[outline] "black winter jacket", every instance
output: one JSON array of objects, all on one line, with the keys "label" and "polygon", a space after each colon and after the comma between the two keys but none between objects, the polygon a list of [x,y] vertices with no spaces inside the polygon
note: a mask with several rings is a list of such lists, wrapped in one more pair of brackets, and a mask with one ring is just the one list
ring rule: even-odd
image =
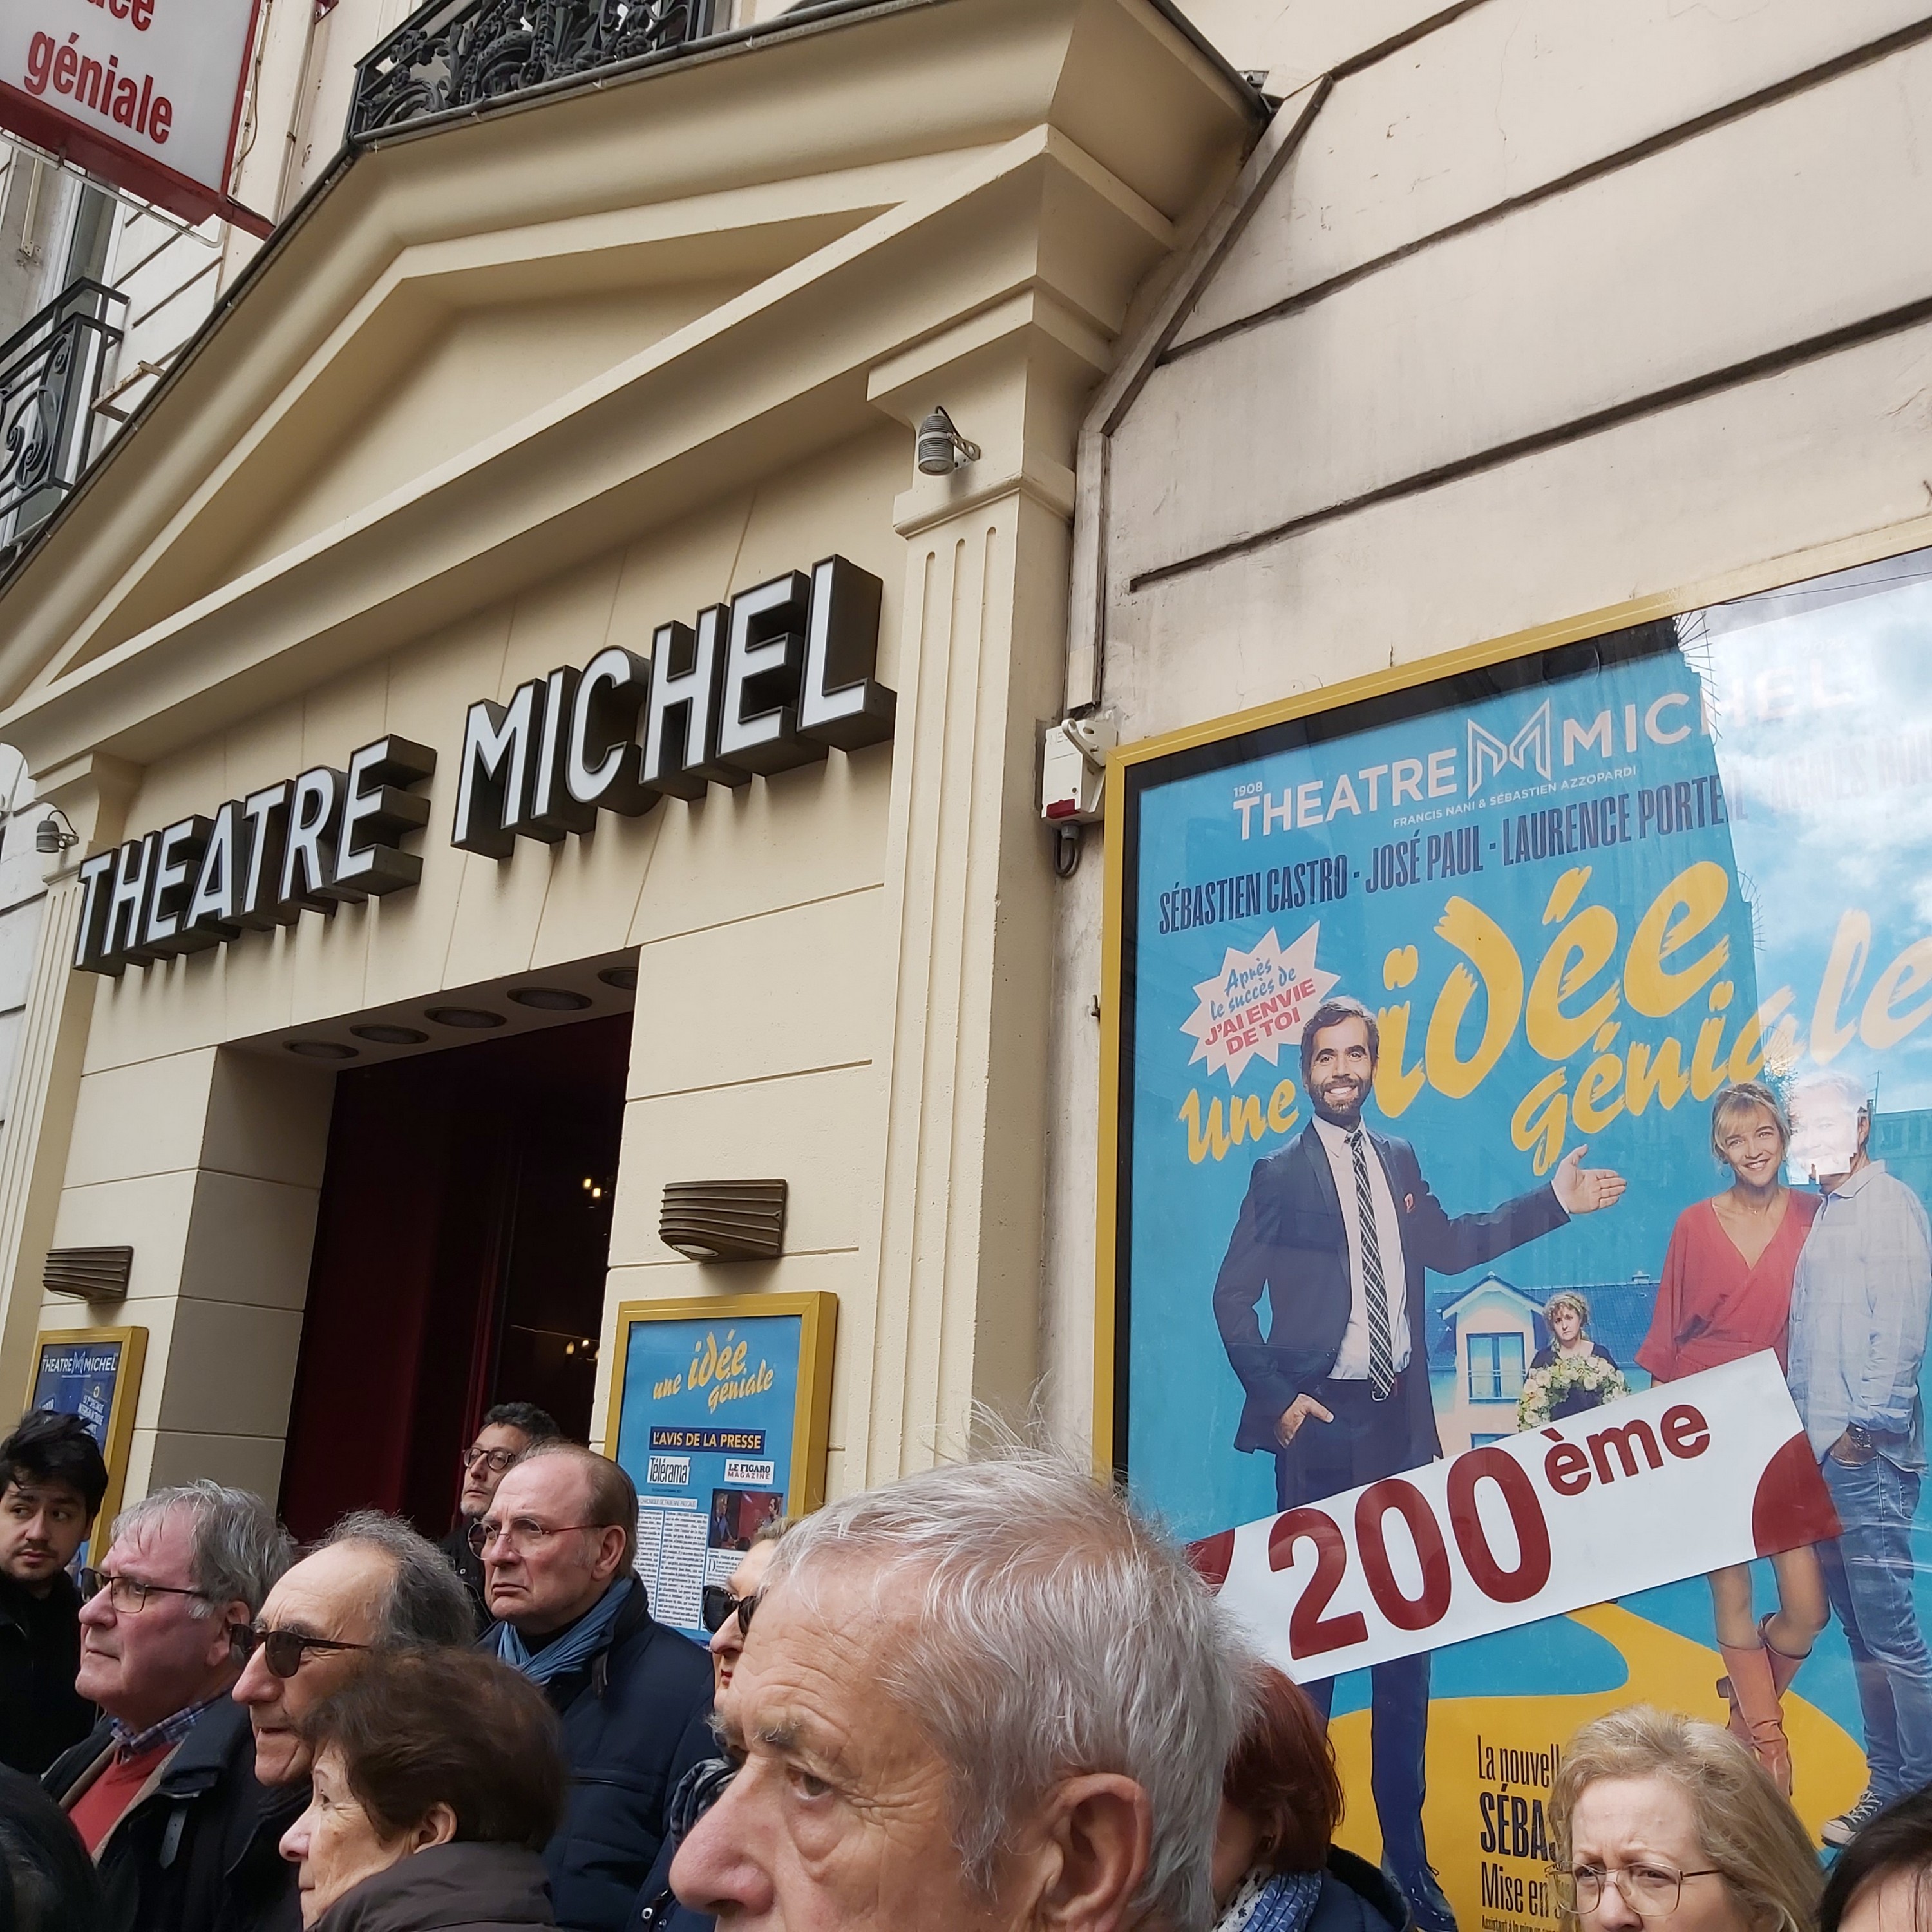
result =
[{"label": "black winter jacket", "polygon": [[520,1846],[469,1842],[436,1845],[412,1856],[350,1888],[322,1916],[313,1932],[519,1932],[521,1928],[556,1926],[542,1859]]},{"label": "black winter jacket", "polygon": [[1402,1895],[1378,1869],[1358,1856],[1331,1845],[1319,1896],[1305,1932],[1408,1932],[1414,1922]]},{"label": "black winter jacket", "polygon": [[[716,1753],[709,1724],[712,1678],[709,1655],[681,1634],[651,1618],[645,1586],[633,1577],[608,1646],[586,1667],[552,1679],[544,1688],[561,1718],[572,1783],[564,1824],[545,1852],[558,1924],[576,1932],[620,1932],[630,1922],[664,1840],[668,1798],[692,1766]],[[494,1654],[497,1642],[494,1625],[481,1646]]]},{"label": "black winter jacket", "polygon": [[[202,1714],[165,1763],[152,1789],[136,1804],[104,1840],[98,1862],[107,1896],[109,1932],[298,1932],[300,1918],[293,1867],[280,1857],[278,1840],[309,1802],[306,1783],[285,1790],[266,1788],[255,1781],[252,1731],[245,1711],[225,1697]],[[48,1770],[43,1785],[64,1806],[84,1790],[97,1765],[113,1746],[112,1726],[104,1722]]]},{"label": "black winter jacket", "polygon": [[79,1662],[78,1593],[68,1574],[56,1574],[46,1596],[38,1598],[4,1573],[0,1573],[0,1762],[38,1778],[59,1756],[87,1735],[98,1714],[74,1689]]}]

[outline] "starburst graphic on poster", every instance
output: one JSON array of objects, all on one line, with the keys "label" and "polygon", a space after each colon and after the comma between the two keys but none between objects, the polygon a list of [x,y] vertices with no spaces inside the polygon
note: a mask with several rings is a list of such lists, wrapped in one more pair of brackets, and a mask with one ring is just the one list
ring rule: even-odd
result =
[{"label": "starburst graphic on poster", "polygon": [[1206,1060],[1209,1076],[1225,1070],[1232,1088],[1257,1054],[1277,1066],[1281,1046],[1299,1045],[1306,1020],[1339,980],[1339,976],[1321,970],[1316,963],[1319,928],[1318,921],[1284,950],[1271,928],[1251,951],[1228,948],[1218,975],[1195,985],[1198,1005],[1179,1029],[1196,1041],[1189,1064]]}]

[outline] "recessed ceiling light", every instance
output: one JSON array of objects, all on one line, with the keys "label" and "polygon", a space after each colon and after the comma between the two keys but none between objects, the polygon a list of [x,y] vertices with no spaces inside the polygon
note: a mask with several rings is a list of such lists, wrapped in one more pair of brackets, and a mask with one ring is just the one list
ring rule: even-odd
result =
[{"label": "recessed ceiling light", "polygon": [[589,996],[567,988],[548,986],[530,986],[511,989],[508,998],[526,1007],[542,1010],[561,1012],[580,1010],[592,1004]]},{"label": "recessed ceiling light", "polygon": [[304,1057],[320,1060],[337,1061],[358,1058],[358,1049],[340,1042],[318,1040],[286,1041],[284,1042],[286,1050]]},{"label": "recessed ceiling light", "polygon": [[418,1030],[400,1025],[382,1023],[369,1023],[351,1026],[350,1031],[358,1038],[373,1043],[400,1046],[423,1043],[430,1036]]},{"label": "recessed ceiling light", "polygon": [[485,1010],[460,1006],[438,1006],[426,1010],[424,1017],[442,1026],[466,1030],[486,1030],[500,1027],[506,1023],[505,1016]]},{"label": "recessed ceiling light", "polygon": [[619,966],[603,970],[597,975],[601,982],[620,991],[635,992],[638,975],[635,966]]}]

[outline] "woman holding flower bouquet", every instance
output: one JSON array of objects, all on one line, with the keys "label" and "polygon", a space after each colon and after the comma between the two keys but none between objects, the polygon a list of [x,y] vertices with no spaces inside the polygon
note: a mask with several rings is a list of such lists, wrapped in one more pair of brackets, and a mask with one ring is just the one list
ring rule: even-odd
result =
[{"label": "woman holding flower bouquet", "polygon": [[1620,1399],[1630,1391],[1616,1360],[1589,1336],[1590,1308],[1586,1297],[1574,1289],[1562,1289],[1550,1297],[1543,1312],[1552,1340],[1534,1356],[1519,1404],[1519,1430],[1540,1427]]},{"label": "woman holding flower bouquet", "polygon": [[[1786,1366],[1790,1307],[1796,1268],[1818,1204],[1816,1196],[1789,1190],[1781,1178],[1791,1128],[1777,1096],[1757,1081],[1726,1086],[1713,1102],[1712,1151],[1732,1178],[1726,1190],[1683,1211],[1671,1235],[1651,1328],[1636,1359],[1659,1383],[1673,1380],[1771,1348]],[[1789,1748],[1782,1722],[1781,1697],[1825,1624],[1828,1610],[1821,1568],[1814,1550],[1808,1546],[1774,1556],[1779,1608],[1755,1621],[1750,1566],[1741,1564],[1709,1575],[1719,1648],[1729,1674],[1718,1687],[1730,1701],[1731,1731],[1749,1744],[1787,1796],[1792,1782]]]}]

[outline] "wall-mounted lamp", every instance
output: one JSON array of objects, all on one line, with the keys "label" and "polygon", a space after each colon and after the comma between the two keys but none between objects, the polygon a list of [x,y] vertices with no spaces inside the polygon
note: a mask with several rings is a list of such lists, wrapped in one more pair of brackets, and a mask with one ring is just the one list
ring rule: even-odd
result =
[{"label": "wall-mounted lamp", "polygon": [[54,806],[36,826],[34,839],[36,852],[50,856],[64,851],[80,843],[80,836],[61,809]]},{"label": "wall-mounted lamp", "polygon": [[930,476],[946,476],[980,458],[982,453],[980,446],[962,437],[945,408],[937,406],[920,426],[916,445],[916,467],[921,473]]}]

